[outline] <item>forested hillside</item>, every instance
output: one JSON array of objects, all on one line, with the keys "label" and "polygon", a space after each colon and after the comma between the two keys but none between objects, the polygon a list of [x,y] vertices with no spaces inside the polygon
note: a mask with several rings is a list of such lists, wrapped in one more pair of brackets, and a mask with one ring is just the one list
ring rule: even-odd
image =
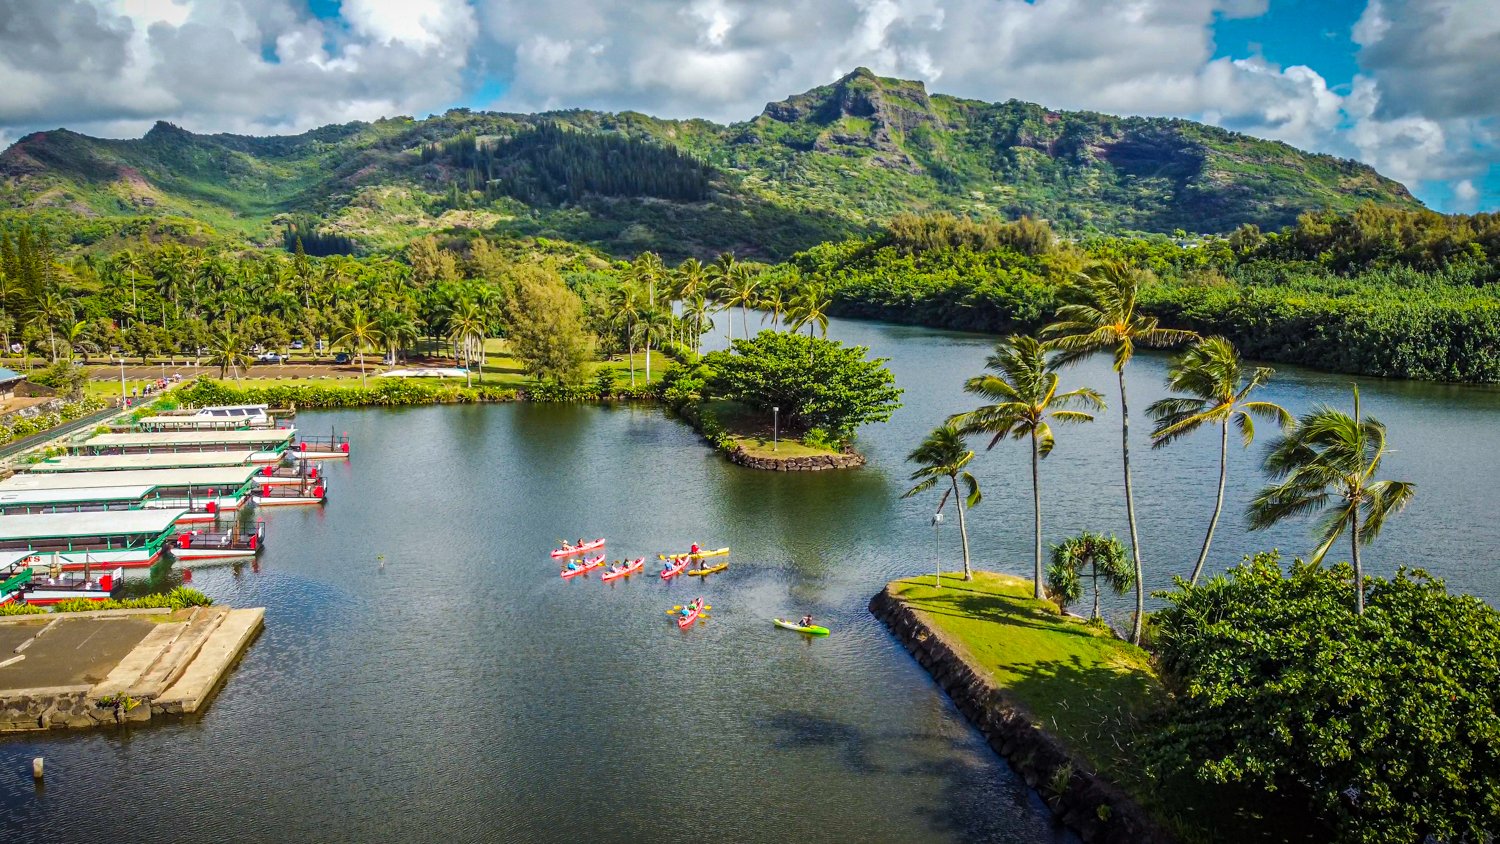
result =
[{"label": "forested hillside", "polygon": [[752,120],[730,125],[582,111],[527,115],[455,111],[423,120],[399,118],[326,127],[296,136],[260,138],[194,134],[162,122],[137,140],[99,140],[62,129],[27,136],[0,155],[0,206],[34,216],[71,244],[103,250],[146,230],[193,244],[219,239],[268,245],[282,244],[289,221],[322,250],[394,251],[420,234],[477,232],[573,240],[623,256],[650,249],[675,258],[731,250],[745,257],[779,258],[826,240],[870,235],[899,213],[945,211],[976,219],[1042,218],[1070,236],[1131,230],[1225,232],[1247,223],[1278,229],[1309,209],[1351,210],[1363,202],[1410,209],[1421,207],[1403,187],[1362,165],[1186,121],[1061,112],[1023,102],[988,103],[929,94],[921,82],[878,78],[861,68],[834,83],[772,104]]}]

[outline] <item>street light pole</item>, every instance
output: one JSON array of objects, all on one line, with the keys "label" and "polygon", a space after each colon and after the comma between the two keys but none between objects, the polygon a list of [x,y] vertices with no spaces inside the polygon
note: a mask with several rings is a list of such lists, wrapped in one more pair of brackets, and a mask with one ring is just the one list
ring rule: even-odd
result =
[{"label": "street light pole", "polygon": [[779,406],[773,406],[773,452],[778,451],[779,429]]}]

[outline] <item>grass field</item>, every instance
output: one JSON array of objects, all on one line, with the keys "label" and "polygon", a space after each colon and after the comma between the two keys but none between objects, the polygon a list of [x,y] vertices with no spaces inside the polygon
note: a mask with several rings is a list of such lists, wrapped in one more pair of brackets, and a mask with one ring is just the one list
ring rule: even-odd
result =
[{"label": "grass field", "polygon": [[742,446],[748,454],[758,457],[783,458],[837,454],[837,450],[804,444],[799,437],[785,435],[785,431],[773,432],[774,420],[768,415],[755,413],[737,402],[721,400],[705,402],[702,412],[712,414],[725,429],[733,441]]}]

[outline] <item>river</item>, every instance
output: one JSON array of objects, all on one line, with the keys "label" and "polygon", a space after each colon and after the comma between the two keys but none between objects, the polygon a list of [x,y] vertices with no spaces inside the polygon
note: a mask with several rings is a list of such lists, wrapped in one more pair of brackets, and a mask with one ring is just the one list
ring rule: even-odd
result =
[{"label": "river", "polygon": [[[520,405],[303,413],[299,426],[350,432],[356,452],[347,464],[328,464],[332,497],[325,508],[268,513],[270,544],[255,568],[202,568],[192,583],[225,604],[267,606],[266,630],[203,718],[141,729],[0,739],[0,825],[7,841],[580,841],[695,836],[734,841],[1066,841],[1038,800],[991,751],[863,607],[888,578],[956,565],[957,525],[929,526],[936,495],[905,501],[905,453],[945,415],[969,406],[960,382],[981,368],[991,337],[835,320],[829,334],[889,357],[906,403],[892,420],[860,434],[871,465],[855,472],[784,475],[734,468],[654,407]],[[1360,379],[1365,410],[1387,422],[1395,449],[1385,474],[1418,483],[1417,501],[1388,527],[1368,556],[1374,573],[1417,564],[1494,603],[1500,596],[1493,478],[1500,476],[1499,390]],[[1162,393],[1163,356],[1143,354],[1130,367],[1141,537],[1153,589],[1191,567],[1212,502],[1217,440],[1209,433],[1153,453],[1140,410]],[[1101,421],[1060,431],[1057,450],[1043,465],[1048,540],[1083,528],[1124,533],[1116,416]],[[1025,574],[1029,569],[1030,485],[1025,445],[1005,442],[974,462],[986,496],[970,522],[977,565]],[[682,549],[693,541],[734,547],[730,570],[708,582],[560,580],[545,553],[561,539],[608,535],[612,557]],[[1240,511],[1257,484],[1258,447],[1233,453],[1228,503],[1212,563],[1219,570],[1249,550],[1278,547],[1297,554],[1312,547],[1305,524],[1248,535]],[[1263,394],[1298,413],[1321,401],[1348,404],[1348,377],[1287,369]],[[818,642],[770,627],[768,618],[807,612],[835,631]],[[707,622],[679,633],[664,611],[701,593],[714,607]],[[1106,359],[1069,369],[1065,384],[1091,384],[1116,401]],[[47,787],[37,793],[27,774],[31,755],[47,756]]]}]

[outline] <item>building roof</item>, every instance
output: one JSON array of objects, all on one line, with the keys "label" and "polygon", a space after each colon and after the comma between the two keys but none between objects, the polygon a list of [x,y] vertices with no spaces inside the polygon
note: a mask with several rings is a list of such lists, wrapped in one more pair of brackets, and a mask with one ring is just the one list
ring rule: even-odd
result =
[{"label": "building roof", "polygon": [[289,443],[296,432],[293,428],[222,431],[194,431],[143,433],[101,434],[79,445],[85,448],[140,447],[160,446],[166,448],[178,446],[233,445],[278,445]]},{"label": "building roof", "polygon": [[79,513],[55,513],[0,516],[0,541],[97,536],[132,535],[158,535],[167,532],[179,518],[187,514],[187,509],[136,509]]},{"label": "building roof", "polygon": [[24,380],[25,376],[8,368],[0,367],[0,383],[4,383],[14,381]]},{"label": "building roof", "polygon": [[130,502],[143,501],[155,487],[144,485],[132,486],[86,487],[59,489],[0,489],[0,507],[11,506],[41,506],[98,502]]},{"label": "building roof", "polygon": [[235,451],[139,453],[119,455],[75,455],[55,457],[20,467],[28,473],[66,473],[137,470],[154,470],[249,465],[256,451]]},{"label": "building roof", "polygon": [[126,471],[108,471],[81,473],[45,473],[16,475],[0,482],[0,491],[130,486],[173,487],[238,487],[252,480],[261,467],[253,465],[238,466]]}]

